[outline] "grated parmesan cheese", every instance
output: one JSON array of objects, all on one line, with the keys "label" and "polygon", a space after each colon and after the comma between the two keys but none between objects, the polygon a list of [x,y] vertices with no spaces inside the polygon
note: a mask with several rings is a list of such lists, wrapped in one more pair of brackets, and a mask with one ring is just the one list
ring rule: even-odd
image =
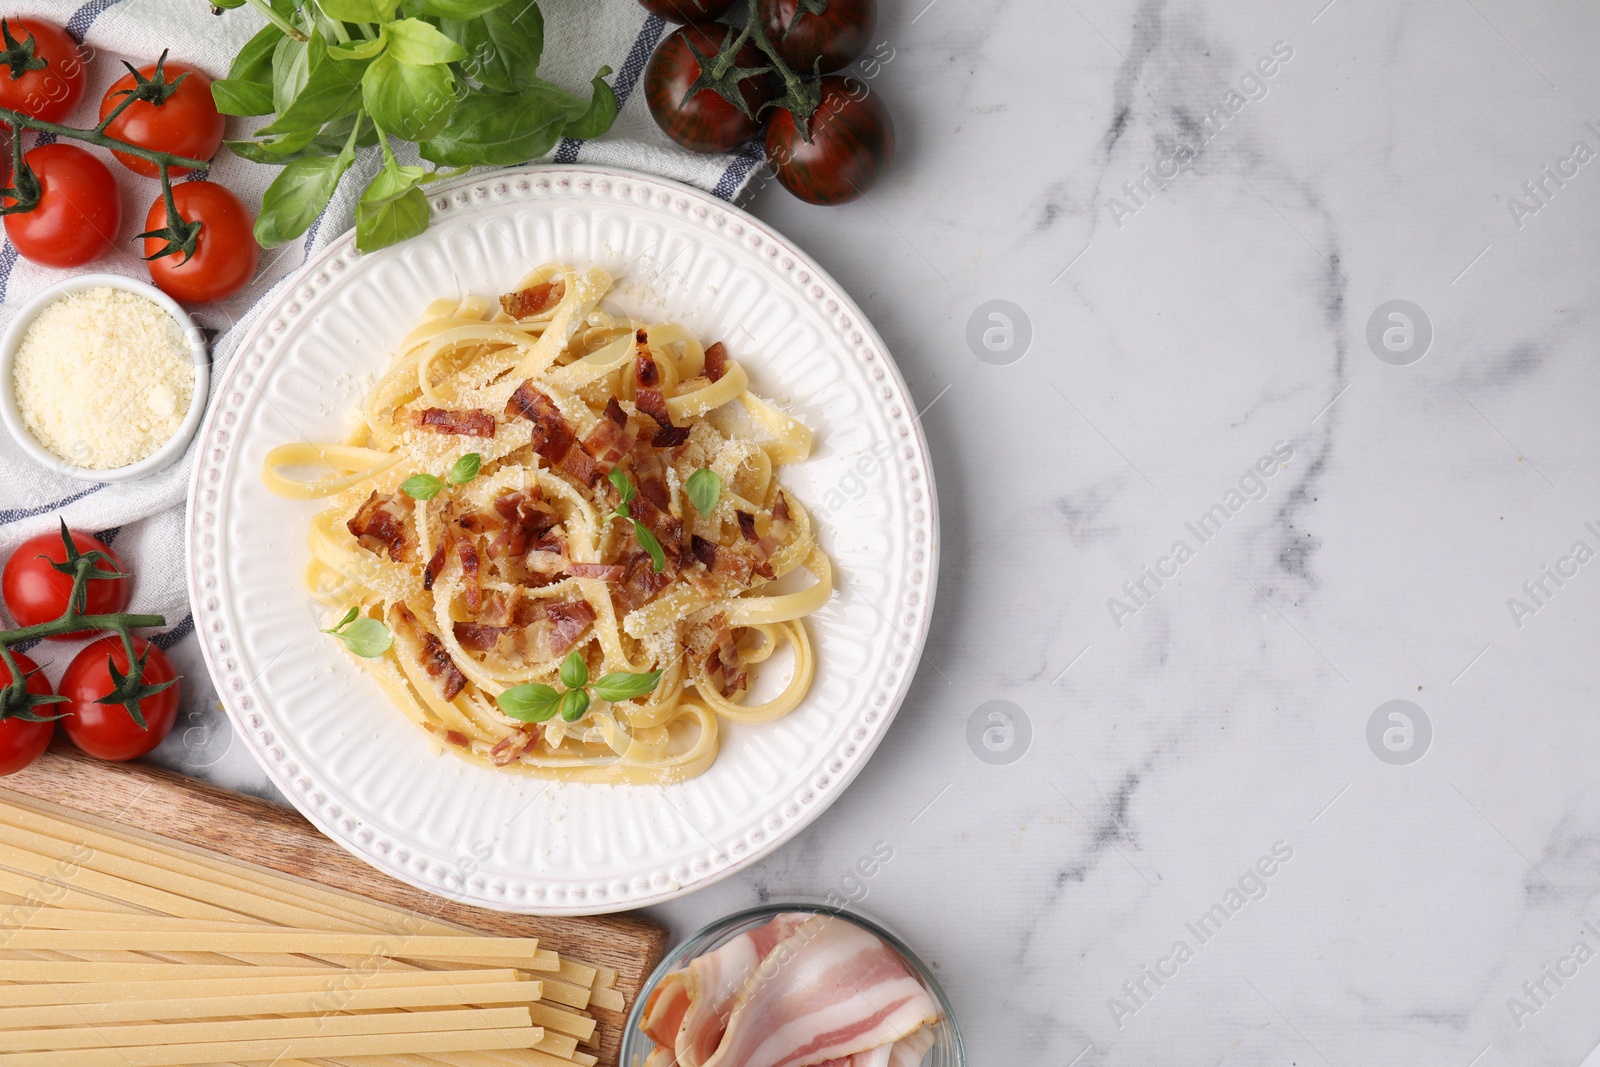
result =
[{"label": "grated parmesan cheese", "polygon": [[153,454],[177,433],[190,407],[196,376],[189,345],[176,318],[151,300],[124,290],[103,286],[73,292],[41,309],[25,332],[15,357],[12,387],[27,430],[49,451],[79,466],[101,471],[127,466]]}]

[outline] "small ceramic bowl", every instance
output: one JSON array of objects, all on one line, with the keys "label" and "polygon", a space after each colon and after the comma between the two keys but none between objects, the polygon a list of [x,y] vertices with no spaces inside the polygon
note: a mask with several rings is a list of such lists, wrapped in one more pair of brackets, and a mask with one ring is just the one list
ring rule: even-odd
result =
[{"label": "small ceramic bowl", "polygon": [[645,1006],[654,990],[668,973],[685,967],[692,959],[719,947],[741,934],[767,923],[781,913],[796,912],[830,915],[857,925],[883,940],[903,958],[939,1006],[942,1016],[933,1028],[934,1044],[922,1062],[921,1067],[966,1067],[964,1047],[949,998],[929,968],[898,936],[860,915],[814,904],[777,903],[744,910],[711,923],[673,950],[652,973],[630,1013],[622,1041],[620,1067],[643,1067],[656,1046],[639,1028]]},{"label": "small ceramic bowl", "polygon": [[[151,284],[114,274],[75,275],[43,290],[24,304],[0,338],[0,420],[21,448],[34,461],[56,473],[81,480],[105,483],[135,480],[165,468],[180,457],[195,434],[205,410],[209,386],[210,361],[204,337],[191,318],[176,301]],[[172,438],[146,458],[125,466],[101,470],[79,466],[46,449],[27,429],[15,396],[13,373],[16,353],[28,328],[43,307],[71,293],[98,287],[108,287],[127,291],[156,303],[176,319],[188,342],[195,369],[195,382],[187,414]]]}]

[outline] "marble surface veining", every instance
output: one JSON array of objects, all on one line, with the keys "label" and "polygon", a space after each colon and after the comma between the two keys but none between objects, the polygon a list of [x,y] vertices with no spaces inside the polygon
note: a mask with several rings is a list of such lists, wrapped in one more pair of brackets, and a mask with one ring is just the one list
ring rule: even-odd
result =
[{"label": "marble surface veining", "polygon": [[[830,211],[800,205],[775,186],[755,191],[751,208],[813,254],[852,293],[886,339],[920,405],[938,476],[944,552],[934,627],[912,693],[870,767],[814,825],[762,864],[654,912],[680,933],[755,900],[837,895],[897,928],[934,964],[955,999],[975,1064],[1578,1065],[1600,1038],[1600,736],[1593,641],[1600,621],[1600,389],[1595,238],[1600,231],[1600,12],[1575,0],[1293,1],[885,0],[878,45],[862,73],[895,113],[900,147],[893,171],[864,201]],[[162,757],[237,787],[268,788],[223,726],[197,713]]]}]

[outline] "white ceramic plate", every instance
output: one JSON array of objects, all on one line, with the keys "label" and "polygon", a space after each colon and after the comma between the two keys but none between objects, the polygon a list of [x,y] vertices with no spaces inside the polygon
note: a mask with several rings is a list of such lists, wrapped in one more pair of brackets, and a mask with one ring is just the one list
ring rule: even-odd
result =
[{"label": "white ceramic plate", "polygon": [[[773,850],[815,818],[858,773],[887,729],[909,685],[926,634],[937,572],[938,529],[931,470],[911,399],[882,342],[848,297],[811,260],[758,221],[708,195],[670,182],[620,170],[564,167],[508,170],[437,188],[430,231],[402,245],[362,257],[346,234],[282,285],[232,357],[201,435],[188,512],[189,580],[197,633],[235,729],[284,793],[327,835],[379,869],[419,887],[493,909],[541,913],[599,913],[657,903],[719,879]],[[430,300],[459,292],[500,294],[537,263],[604,266],[618,281],[621,304],[632,313],[679,320],[709,342],[720,338],[749,371],[755,390],[784,404],[817,432],[813,458],[785,469],[784,480],[814,514],[837,574],[833,601],[808,620],[819,663],[815,683],[804,705],[774,724],[725,727],[719,759],[703,777],[667,788],[552,783],[471,765],[437,749],[317,627],[324,616],[303,590],[304,529],[319,504],[281,501],[258,478],[267,450],[288,440],[339,440],[364,388]]]}]

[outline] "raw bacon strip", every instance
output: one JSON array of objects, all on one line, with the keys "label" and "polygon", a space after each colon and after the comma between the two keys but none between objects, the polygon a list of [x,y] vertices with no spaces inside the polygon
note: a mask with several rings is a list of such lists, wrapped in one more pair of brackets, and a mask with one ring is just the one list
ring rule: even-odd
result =
[{"label": "raw bacon strip", "polygon": [[[691,1028],[686,1014],[675,1048],[681,1067],[803,1067],[849,1057],[892,1044],[938,1020],[938,1007],[896,951],[877,937],[853,923],[830,916],[814,916],[776,946],[770,955],[780,965],[760,968],[742,987],[723,1028],[713,1024]],[[698,1054],[710,1044],[716,1049],[709,1057]]]},{"label": "raw bacon strip", "polygon": [[399,494],[383,494],[373,491],[354,516],[346,524],[349,531],[363,548],[376,554],[387,553],[392,561],[401,562],[406,557],[408,545],[405,528],[410,509]]},{"label": "raw bacon strip", "polygon": [[569,651],[596,617],[593,608],[586,600],[547,602],[543,612],[555,625],[550,638],[552,654],[559,656]]},{"label": "raw bacon strip", "polygon": [[488,652],[495,648],[501,635],[508,632],[509,627],[466,622],[455,622],[452,627],[455,638],[462,647],[471,651]]},{"label": "raw bacon strip", "polygon": [[705,350],[704,363],[704,376],[713,383],[719,380],[726,372],[727,352],[724,344],[719,341]]},{"label": "raw bacon strip", "polygon": [[431,407],[418,412],[415,417],[416,426],[443,434],[489,438],[495,437],[496,421],[491,413],[478,409],[451,410]]},{"label": "raw bacon strip", "polygon": [[499,297],[502,308],[515,319],[521,319],[545,312],[555,307],[565,295],[565,280],[559,278],[549,282],[541,283],[516,292],[503,294]]}]

